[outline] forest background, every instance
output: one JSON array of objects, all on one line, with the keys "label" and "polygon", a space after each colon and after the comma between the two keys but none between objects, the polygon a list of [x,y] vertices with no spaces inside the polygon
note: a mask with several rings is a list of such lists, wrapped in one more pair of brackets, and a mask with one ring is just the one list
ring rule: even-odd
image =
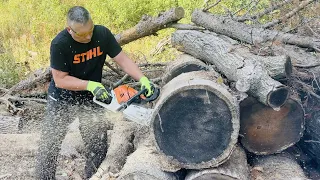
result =
[{"label": "forest background", "polygon": [[[144,14],[154,16],[173,7],[182,6],[185,11],[185,17],[179,22],[187,24],[191,22],[191,14],[193,10],[204,6],[206,2],[202,0],[101,0],[90,1],[82,0],[19,0],[0,0],[0,84],[0,88],[9,88],[35,70],[49,66],[49,52],[51,40],[62,30],[66,27],[66,14],[69,8],[76,5],[81,5],[88,9],[95,24],[100,24],[104,25],[110,29],[112,33],[117,34],[137,24]],[[123,46],[124,50],[134,61],[165,62],[173,60],[178,53],[175,48],[171,48],[170,44],[165,47],[161,53],[153,53],[158,43],[171,37],[171,33],[176,30],[168,28],[159,31],[157,35],[154,35],[140,39]],[[229,12],[236,12],[236,15],[242,15],[248,11],[251,15],[268,7],[278,0],[222,0],[219,4],[209,11],[216,14],[226,14]],[[285,27],[279,26],[276,28],[293,28],[299,26],[307,18],[320,18],[320,10],[319,3],[315,3],[297,14],[287,22]],[[260,21],[269,21],[274,18],[278,18],[282,15],[288,12],[301,1],[296,0],[280,10],[276,10],[269,15],[262,18]],[[257,6],[250,6],[253,4],[259,2]]]}]

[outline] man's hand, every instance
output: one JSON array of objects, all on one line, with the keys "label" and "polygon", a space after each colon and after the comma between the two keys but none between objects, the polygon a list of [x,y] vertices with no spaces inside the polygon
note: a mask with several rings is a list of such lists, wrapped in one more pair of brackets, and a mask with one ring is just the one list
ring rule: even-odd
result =
[{"label": "man's hand", "polygon": [[97,99],[98,100],[108,104],[111,103],[112,98],[109,94],[105,88],[101,83],[92,81],[89,81],[87,85],[87,90],[91,92]]},{"label": "man's hand", "polygon": [[141,91],[143,88],[147,89],[147,92],[146,97],[150,97],[154,92],[153,91],[152,85],[153,86],[149,80],[146,76],[142,76],[144,77],[140,78],[139,82],[141,83]]}]

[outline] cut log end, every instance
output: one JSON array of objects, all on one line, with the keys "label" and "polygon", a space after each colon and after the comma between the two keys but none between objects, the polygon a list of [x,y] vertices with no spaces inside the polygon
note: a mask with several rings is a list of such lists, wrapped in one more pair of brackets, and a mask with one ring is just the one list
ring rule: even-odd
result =
[{"label": "cut log end", "polygon": [[268,96],[267,102],[270,107],[274,108],[278,108],[284,105],[289,97],[289,88],[284,86],[280,86],[282,87],[279,87],[275,90],[269,93]]},{"label": "cut log end", "polygon": [[289,147],[298,142],[303,134],[304,128],[304,112],[302,107],[300,103],[292,99],[289,99],[286,104],[277,111],[256,101],[248,103],[247,101],[253,100],[250,98],[241,103],[241,112],[240,125],[241,142],[245,148],[249,151],[260,155],[277,153]]},{"label": "cut log end", "polygon": [[176,164],[182,168],[193,169],[198,169],[212,167],[216,166],[224,162],[229,156],[237,140],[239,127],[239,120],[238,103],[236,100],[225,87],[214,82],[214,75],[204,71],[184,73],[178,76],[165,85],[156,105],[151,124],[153,140],[160,151]]},{"label": "cut log end", "polygon": [[168,155],[171,155],[179,161],[185,163],[198,163],[210,161],[214,157],[218,157],[226,149],[229,144],[232,131],[231,112],[224,101],[212,92],[205,89],[190,89],[173,95],[163,106],[156,117],[154,123],[156,139],[160,148]]}]

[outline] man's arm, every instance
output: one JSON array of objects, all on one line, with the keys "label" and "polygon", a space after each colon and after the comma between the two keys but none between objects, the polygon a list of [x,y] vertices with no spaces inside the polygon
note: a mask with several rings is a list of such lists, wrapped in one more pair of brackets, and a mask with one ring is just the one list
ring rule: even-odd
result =
[{"label": "man's arm", "polygon": [[129,75],[136,80],[138,80],[138,81],[144,76],[143,74],[137,65],[122,51],[112,59]]},{"label": "man's arm", "polygon": [[74,77],[69,75],[69,73],[61,71],[51,68],[52,73],[53,77],[56,87],[65,89],[75,91],[86,90],[88,82],[89,81],[79,79],[79,78]]}]

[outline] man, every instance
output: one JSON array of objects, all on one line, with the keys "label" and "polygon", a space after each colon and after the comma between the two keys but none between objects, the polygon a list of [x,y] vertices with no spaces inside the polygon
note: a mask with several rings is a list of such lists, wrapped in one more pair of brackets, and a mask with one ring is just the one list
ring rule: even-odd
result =
[{"label": "man", "polygon": [[67,18],[67,28],[59,33],[51,42],[50,53],[50,62],[53,77],[48,90],[48,99],[46,115],[43,124],[37,159],[36,174],[38,179],[55,179],[56,165],[61,144],[67,132],[67,127],[77,115],[80,121],[80,131],[85,144],[86,155],[85,175],[87,179],[93,175],[105,157],[107,150],[107,129],[103,114],[103,109],[92,102],[93,96],[95,96],[102,101],[111,102],[111,97],[101,83],[102,69],[107,55],[111,57],[125,72],[135,79],[140,81],[142,87],[147,88],[147,97],[152,95],[151,83],[142,73],[136,64],[127,57],[115,39],[110,30],[103,26],[99,25],[94,25],[89,13],[86,9],[80,6],[75,6],[68,11]]}]

